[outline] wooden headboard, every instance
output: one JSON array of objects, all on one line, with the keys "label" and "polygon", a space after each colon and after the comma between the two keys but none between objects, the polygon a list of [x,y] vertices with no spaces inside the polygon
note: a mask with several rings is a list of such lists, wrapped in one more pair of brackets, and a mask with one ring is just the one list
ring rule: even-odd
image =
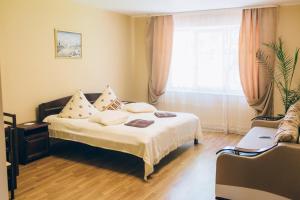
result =
[{"label": "wooden headboard", "polygon": [[[38,107],[38,117],[37,117],[39,122],[42,122],[43,119],[48,116],[60,113],[61,111],[71,98],[73,96],[67,96],[69,97],[65,97],[58,99],[45,103],[40,104]],[[101,94],[102,93],[86,93],[85,95],[87,99],[90,103],[94,103],[98,98]]]}]

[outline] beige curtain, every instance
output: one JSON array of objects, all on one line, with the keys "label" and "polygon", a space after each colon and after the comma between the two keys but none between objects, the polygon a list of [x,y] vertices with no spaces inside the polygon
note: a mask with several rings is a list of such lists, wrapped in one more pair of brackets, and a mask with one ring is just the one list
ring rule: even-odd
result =
[{"label": "beige curtain", "polygon": [[256,57],[256,52],[260,47],[266,54],[270,56],[270,63],[274,62],[275,57],[273,52],[265,48],[262,44],[274,41],[276,40],[276,36],[277,8],[255,8],[253,9],[243,9],[242,20],[240,33],[239,50],[239,55],[240,77],[244,93],[250,106],[256,110],[258,115],[269,115],[273,114],[273,86],[265,68],[259,66]]},{"label": "beige curtain", "polygon": [[156,17],[152,17],[150,22],[149,29],[149,37],[148,42],[150,58],[149,57],[150,62],[150,66],[149,89],[149,102],[153,104],[157,103],[159,97],[164,93],[168,78],[171,59],[173,38],[173,30],[174,26],[173,21],[173,16],[158,16]]}]

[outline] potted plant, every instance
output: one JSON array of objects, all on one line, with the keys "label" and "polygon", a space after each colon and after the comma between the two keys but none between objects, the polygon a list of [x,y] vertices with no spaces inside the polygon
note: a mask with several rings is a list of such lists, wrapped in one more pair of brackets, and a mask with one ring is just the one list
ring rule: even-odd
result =
[{"label": "potted plant", "polygon": [[[275,59],[274,66],[270,61],[269,56],[264,53],[262,49],[259,49],[256,54],[256,57],[260,65],[266,68],[271,78],[271,80],[278,89],[286,113],[290,106],[300,99],[300,84],[294,89],[291,85],[293,81],[294,75],[298,60],[299,48],[296,48],[293,58],[289,55],[285,47],[281,38],[279,38],[278,41],[267,43],[262,44],[271,50],[275,53]],[[297,81],[299,81],[300,79],[298,76]]]}]

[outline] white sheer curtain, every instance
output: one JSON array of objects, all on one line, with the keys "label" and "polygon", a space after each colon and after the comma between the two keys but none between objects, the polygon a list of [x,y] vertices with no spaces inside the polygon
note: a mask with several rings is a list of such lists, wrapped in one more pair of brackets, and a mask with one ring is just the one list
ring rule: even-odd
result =
[{"label": "white sheer curtain", "polygon": [[239,77],[238,56],[238,50],[239,32],[241,20],[241,10],[226,10],[224,11],[208,11],[195,14],[177,15],[174,18],[175,25],[172,58],[170,71],[166,93],[161,99],[158,107],[163,110],[169,110],[187,112],[191,112],[195,114],[200,118],[204,130],[240,133],[245,133],[250,127],[250,121],[254,116],[254,112],[248,105],[243,94]]}]

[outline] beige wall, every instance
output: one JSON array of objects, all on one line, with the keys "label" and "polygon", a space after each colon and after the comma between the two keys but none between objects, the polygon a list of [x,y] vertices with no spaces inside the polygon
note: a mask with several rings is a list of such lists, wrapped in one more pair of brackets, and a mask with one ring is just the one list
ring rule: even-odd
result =
[{"label": "beige wall", "polygon": [[[35,0],[10,0],[0,2],[0,55],[2,75],[3,101],[5,111],[16,113],[18,122],[24,122],[30,120],[34,120],[36,116],[35,111],[36,106],[43,102],[70,95],[77,89],[81,89],[85,92],[101,92],[106,84],[110,84],[122,99],[130,99],[132,96],[129,89],[131,84],[131,21],[130,17],[74,3],[72,0],[51,0],[47,1]],[[64,30],[79,32],[83,33],[83,59],[55,59],[54,42],[54,28]]]},{"label": "beige wall", "polygon": [[[121,98],[138,101],[147,101],[149,71],[146,60],[146,51],[145,42],[148,17],[141,17],[133,18],[74,3],[70,0],[61,1],[57,0],[48,1],[30,0],[24,1],[20,0],[0,1],[0,58],[2,73],[3,96],[4,110],[18,114],[18,123],[35,119],[35,109],[40,103],[68,95],[81,88],[84,92],[94,92],[101,91],[105,84],[110,83]],[[54,28],[78,32],[83,32],[83,59],[54,59]],[[291,52],[296,46],[300,47],[300,28],[299,24],[300,16],[300,6],[285,6],[279,8],[279,18],[278,35],[282,36]],[[282,112],[282,105],[276,94],[275,109],[276,113]],[[300,69],[296,73],[295,79],[299,79]]]},{"label": "beige wall", "polygon": [[134,38],[134,45],[133,43],[134,51],[134,68],[135,80],[134,89],[135,93],[134,95],[135,101],[148,101],[148,86],[149,70],[149,66],[147,66],[146,44],[147,27],[147,23],[149,23],[149,18],[147,17],[139,17],[137,18],[133,18],[134,24],[133,22],[134,30],[133,28]]},{"label": "beige wall", "polygon": [[[135,97],[139,100],[147,100],[147,79],[149,75],[147,68],[146,62],[145,51],[145,46],[142,44],[145,44],[146,29],[147,17],[138,17],[134,19],[135,35],[135,71],[138,76],[136,85],[136,93]],[[296,47],[300,47],[300,6],[299,5],[295,6],[283,6],[279,8],[279,21],[277,35],[283,38],[288,48],[289,52],[293,53]],[[277,92],[275,92],[275,113],[283,113],[283,109],[282,104]],[[295,83],[300,81],[300,59],[296,69],[294,80],[294,85],[296,85]]]},{"label": "beige wall", "polygon": [[[285,43],[290,54],[293,55],[296,48],[296,47],[300,48],[300,5],[296,5],[298,6],[284,6],[280,7],[279,12],[279,16],[278,29],[277,33],[278,37],[281,36]],[[284,113],[284,110],[278,93],[276,90],[275,95],[275,113]],[[294,87],[300,84],[300,59],[299,59],[296,71],[294,76],[294,80],[293,85]]]}]

